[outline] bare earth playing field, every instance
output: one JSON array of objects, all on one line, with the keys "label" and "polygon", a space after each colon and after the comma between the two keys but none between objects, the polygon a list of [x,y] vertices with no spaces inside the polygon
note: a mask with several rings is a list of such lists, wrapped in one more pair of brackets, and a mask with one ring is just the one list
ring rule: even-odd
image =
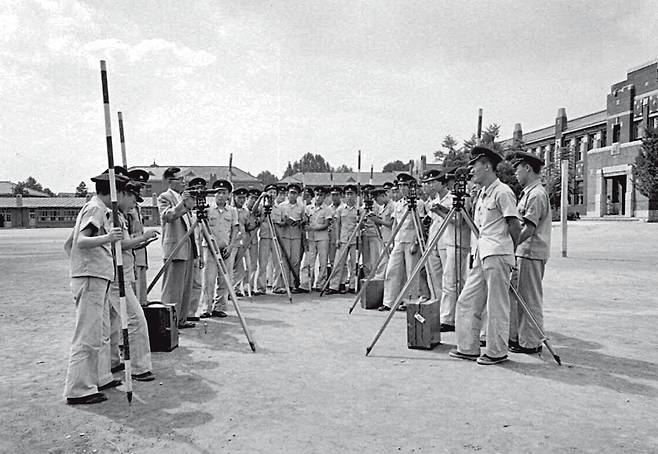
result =
[{"label": "bare earth playing field", "polygon": [[[259,297],[252,303],[243,298],[240,303],[259,348],[252,354],[233,311],[227,319],[210,319],[206,334],[202,325],[182,333],[180,347],[170,353],[153,353],[155,383],[135,383],[135,399],[130,410],[120,390],[108,391],[109,401],[97,405],[68,407],[61,395],[75,312],[68,286],[68,262],[61,246],[68,230],[0,230],[0,343],[3,355],[0,382],[0,451],[10,453],[162,453],[213,453],[218,452],[311,453],[564,452],[658,452],[658,298],[656,290],[658,226],[650,223],[570,223],[569,259],[559,258],[559,230],[554,228],[553,249],[545,280],[546,327],[565,365],[558,368],[546,352],[543,358],[514,355],[506,365],[487,367],[448,358],[447,353],[455,342],[454,333],[444,334],[443,344],[431,351],[407,350],[405,315],[397,314],[368,359],[363,353],[383,321],[385,314],[358,309],[351,316],[346,313],[352,298],[297,295],[292,306],[285,297]],[[150,247],[153,276],[160,261],[158,243]]]}]

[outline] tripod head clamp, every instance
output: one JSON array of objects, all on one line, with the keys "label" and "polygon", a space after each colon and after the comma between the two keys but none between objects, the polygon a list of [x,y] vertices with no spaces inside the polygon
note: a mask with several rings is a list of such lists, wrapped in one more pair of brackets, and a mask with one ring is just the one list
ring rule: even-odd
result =
[{"label": "tripod head clamp", "polygon": [[271,214],[272,208],[272,200],[270,195],[266,193],[263,197],[263,210],[265,215],[268,216]]}]

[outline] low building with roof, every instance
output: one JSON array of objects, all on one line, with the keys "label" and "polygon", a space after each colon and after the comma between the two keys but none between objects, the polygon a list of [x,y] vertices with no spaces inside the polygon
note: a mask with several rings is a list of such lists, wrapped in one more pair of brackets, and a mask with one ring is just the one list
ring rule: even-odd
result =
[{"label": "low building with roof", "polygon": [[[0,197],[13,197],[15,188],[17,187],[17,183],[14,183],[10,181],[0,181]],[[44,192],[40,191],[30,188],[24,188],[23,190],[26,196],[31,197],[50,197],[50,195]]]},{"label": "low building with roof", "polygon": [[397,172],[373,172],[371,182],[370,175],[370,171],[366,172],[346,172],[342,173],[324,172],[299,172],[280,180],[279,183],[284,184],[295,183],[313,188],[320,186],[326,187],[337,186],[341,187],[359,182],[363,185],[370,184],[381,187],[386,182],[393,182],[396,178]]},{"label": "low building with roof", "polygon": [[131,166],[129,170],[141,169],[149,173],[149,180],[142,191],[145,196],[149,196],[152,194],[159,194],[164,191],[162,180],[163,173],[170,167],[177,167],[181,169],[181,174],[187,182],[196,177],[204,178],[208,183],[209,189],[213,182],[219,179],[224,179],[232,181],[234,188],[242,187],[262,189],[263,184],[259,179],[247,172],[233,166],[229,175],[229,166],[210,166],[158,165],[154,162],[151,166]]},{"label": "low building with roof", "polygon": [[0,197],[0,227],[6,228],[27,227],[66,227],[73,226],[80,210],[86,201],[86,198],[65,197],[23,197],[19,195],[14,197]]}]

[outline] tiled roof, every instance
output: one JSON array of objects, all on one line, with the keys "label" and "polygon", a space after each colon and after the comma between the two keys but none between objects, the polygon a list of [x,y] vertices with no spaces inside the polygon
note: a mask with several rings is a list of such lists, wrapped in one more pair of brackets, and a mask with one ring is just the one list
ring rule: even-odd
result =
[{"label": "tiled roof", "polygon": [[607,121],[607,112],[608,111],[605,110],[597,112],[573,119],[568,121],[567,128],[564,132],[566,133],[596,125],[603,123]]},{"label": "tiled roof", "polygon": [[[207,180],[211,180],[211,174],[215,175],[215,179],[228,179],[229,170],[228,166],[188,166],[178,165],[152,166],[132,166],[128,170],[142,169],[150,173],[150,179],[155,179],[160,180],[165,170],[170,167],[177,167],[181,169],[181,174],[187,178],[197,177],[201,177]],[[260,182],[256,177],[236,167],[232,167],[232,180],[239,182],[252,183],[256,184]]]},{"label": "tiled roof", "polygon": [[550,138],[555,136],[555,127],[556,126],[553,125],[537,130],[526,133],[523,134],[523,142],[527,144]]},{"label": "tiled roof", "polygon": [[[349,184],[356,184],[358,177],[361,184],[368,184],[370,179],[370,172],[362,172],[359,177],[357,172],[336,173],[324,172],[306,172],[303,174],[299,172],[279,181],[282,183],[304,183],[310,186],[329,186],[334,185],[343,186]],[[373,180],[372,184],[376,186],[380,186],[387,182],[391,182],[395,180],[397,172],[373,172]]]},{"label": "tiled roof", "polygon": [[[69,198],[57,197],[22,197],[22,208],[79,208],[83,206],[87,199],[82,197],[78,198],[73,197]],[[17,197],[0,197],[0,208],[18,208]]]}]

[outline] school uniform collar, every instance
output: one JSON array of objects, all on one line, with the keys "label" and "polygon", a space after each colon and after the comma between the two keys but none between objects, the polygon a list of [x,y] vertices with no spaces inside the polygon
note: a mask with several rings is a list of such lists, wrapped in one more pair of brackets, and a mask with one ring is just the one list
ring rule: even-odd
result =
[{"label": "school uniform collar", "polygon": [[541,180],[538,179],[538,180],[523,188],[521,192],[521,197],[522,197],[527,194],[536,187],[541,185]]},{"label": "school uniform collar", "polygon": [[480,193],[482,199],[489,197],[496,188],[501,184],[502,184],[498,177],[488,186],[483,188],[482,188]]}]

